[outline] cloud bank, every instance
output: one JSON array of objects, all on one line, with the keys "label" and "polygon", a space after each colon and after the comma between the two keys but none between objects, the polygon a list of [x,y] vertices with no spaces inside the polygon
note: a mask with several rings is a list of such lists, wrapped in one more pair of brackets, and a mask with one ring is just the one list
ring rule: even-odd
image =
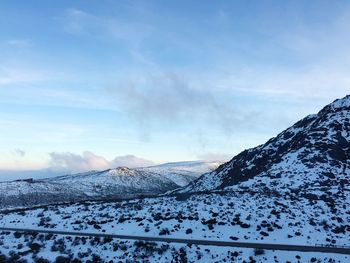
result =
[{"label": "cloud bank", "polygon": [[141,167],[149,166],[154,164],[153,162],[148,160],[144,159],[131,155],[119,156],[110,161],[103,157],[95,154],[89,151],[84,151],[81,155],[73,153],[67,152],[54,152],[50,153],[50,159],[49,163],[50,169],[57,171],[76,172],[83,172],[93,170],[103,170],[117,167],[122,166],[126,166],[130,168]]},{"label": "cloud bank", "polygon": [[113,167],[117,167],[124,166],[131,168],[138,167],[144,167],[154,165],[155,163],[149,160],[148,160],[134,156],[135,155],[127,155],[123,156],[120,156],[113,159],[111,163]]},{"label": "cloud bank", "polygon": [[197,156],[200,159],[208,161],[217,161],[226,162],[233,158],[233,156],[232,154],[216,153],[204,153]]}]

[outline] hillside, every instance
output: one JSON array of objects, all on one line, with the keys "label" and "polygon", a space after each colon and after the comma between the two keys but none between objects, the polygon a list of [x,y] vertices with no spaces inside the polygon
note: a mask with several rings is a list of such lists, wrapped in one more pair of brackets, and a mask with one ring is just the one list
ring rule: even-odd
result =
[{"label": "hillside", "polygon": [[264,144],[254,148],[246,150],[236,156],[230,161],[222,165],[216,170],[202,176],[178,192],[185,193],[219,190],[253,189],[262,192],[270,191],[271,193],[304,196],[311,199],[330,199],[345,198],[349,196],[350,186],[350,96],[337,100],[325,107],[317,114],[307,116],[288,129],[284,131]]},{"label": "hillside", "polygon": [[0,208],[29,207],[35,205],[40,205],[65,202],[71,202],[87,200],[97,200],[126,199],[135,197],[160,194],[169,190],[173,190],[188,183],[197,178],[203,173],[213,170],[218,163],[197,161],[198,162],[190,162],[170,163],[144,168],[131,169],[123,167],[101,171],[92,171],[85,173],[67,175],[35,180],[31,179],[6,182],[0,182]]},{"label": "hillside", "polygon": [[52,178],[37,180],[22,180],[0,183],[1,192],[0,193],[0,208],[13,207],[24,207],[54,203],[82,201],[83,200],[104,200],[122,198],[130,198],[142,195],[152,195],[179,187],[174,182],[160,175],[151,172],[134,170],[122,167],[103,171],[95,171],[72,175],[61,176]]},{"label": "hillside", "polygon": [[145,171],[150,171],[162,175],[171,180],[180,186],[184,186],[188,184],[192,181],[196,179],[203,174],[216,169],[223,162],[217,161],[187,161],[183,162],[175,162],[162,164],[148,167],[139,169]]}]

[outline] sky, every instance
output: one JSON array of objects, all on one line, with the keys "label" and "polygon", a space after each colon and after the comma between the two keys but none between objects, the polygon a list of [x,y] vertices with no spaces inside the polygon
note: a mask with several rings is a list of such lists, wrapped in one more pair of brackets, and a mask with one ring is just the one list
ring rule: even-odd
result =
[{"label": "sky", "polygon": [[158,0],[137,1],[88,0],[80,1],[2,0],[0,7],[0,171],[40,170],[44,169],[78,171],[107,168],[122,165],[136,167],[171,161],[196,160],[228,160],[241,151],[263,143],[308,114],[315,113],[327,104],[350,93],[350,1],[297,1],[250,1],[182,1]]}]

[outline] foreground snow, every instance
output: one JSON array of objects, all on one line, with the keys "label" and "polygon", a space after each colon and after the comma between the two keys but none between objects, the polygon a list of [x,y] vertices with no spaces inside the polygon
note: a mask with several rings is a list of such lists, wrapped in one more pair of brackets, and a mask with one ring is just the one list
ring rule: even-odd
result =
[{"label": "foreground snow", "polygon": [[122,240],[105,238],[90,238],[43,234],[34,235],[29,233],[23,234],[11,231],[0,233],[0,262],[12,262],[18,259],[25,260],[29,262],[119,262],[153,262],[157,263],[176,262],[317,262],[340,263],[349,261],[350,257],[346,255],[334,254],[281,251],[255,250],[251,249],[190,245],[173,244],[158,242],[149,242]]},{"label": "foreground snow", "polygon": [[246,192],[248,193],[235,193],[199,195],[193,195],[182,201],[175,197],[167,197],[128,201],[113,203],[90,203],[62,206],[50,206],[44,209],[43,208],[0,215],[0,225],[4,226],[26,228],[52,228],[60,230],[83,230],[117,234],[158,236],[159,234],[168,235],[172,237],[181,237],[201,239],[211,239],[247,241],[288,244],[307,244],[311,245],[324,244],[346,245],[350,244],[350,223],[349,200],[341,200],[337,203],[328,203],[322,200],[310,201],[304,198],[291,198],[287,199],[269,196],[263,193]]},{"label": "foreground snow", "polygon": [[108,203],[99,203],[89,202],[81,204],[54,206],[24,211],[14,212],[0,215],[0,225],[5,227],[34,228],[47,228],[61,230],[69,230],[134,235],[165,236],[201,239],[230,240],[248,242],[281,243],[279,244],[338,245],[342,246],[350,244],[350,224],[349,199],[338,199],[336,203],[320,200],[311,200],[295,197],[271,196],[270,193],[262,193],[246,190],[246,192],[215,193],[203,195],[152,198],[137,200]]}]

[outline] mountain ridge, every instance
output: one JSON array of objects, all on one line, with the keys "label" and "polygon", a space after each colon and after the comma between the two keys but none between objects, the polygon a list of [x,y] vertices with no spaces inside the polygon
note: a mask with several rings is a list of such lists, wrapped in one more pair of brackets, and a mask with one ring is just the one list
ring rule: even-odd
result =
[{"label": "mountain ridge", "polygon": [[[350,173],[349,167],[350,153],[350,94],[342,99],[338,99],[323,108],[316,114],[309,115],[297,122],[292,126],[266,142],[266,143],[250,149],[245,150],[231,159],[230,161],[220,166],[214,171],[203,175],[189,184],[189,185],[178,191],[179,193],[192,192],[199,192],[215,190],[221,190],[249,180],[257,176],[273,178],[279,178],[284,177],[282,173],[290,175],[294,173],[299,175],[312,171],[312,173],[318,175],[322,182],[332,183],[323,177],[326,177],[335,179],[343,173],[347,177]],[[340,185],[349,184],[348,178],[338,178]],[[297,181],[291,184],[291,186],[298,186]],[[308,178],[298,178],[308,182]],[[317,168],[322,167],[323,171]]]}]

